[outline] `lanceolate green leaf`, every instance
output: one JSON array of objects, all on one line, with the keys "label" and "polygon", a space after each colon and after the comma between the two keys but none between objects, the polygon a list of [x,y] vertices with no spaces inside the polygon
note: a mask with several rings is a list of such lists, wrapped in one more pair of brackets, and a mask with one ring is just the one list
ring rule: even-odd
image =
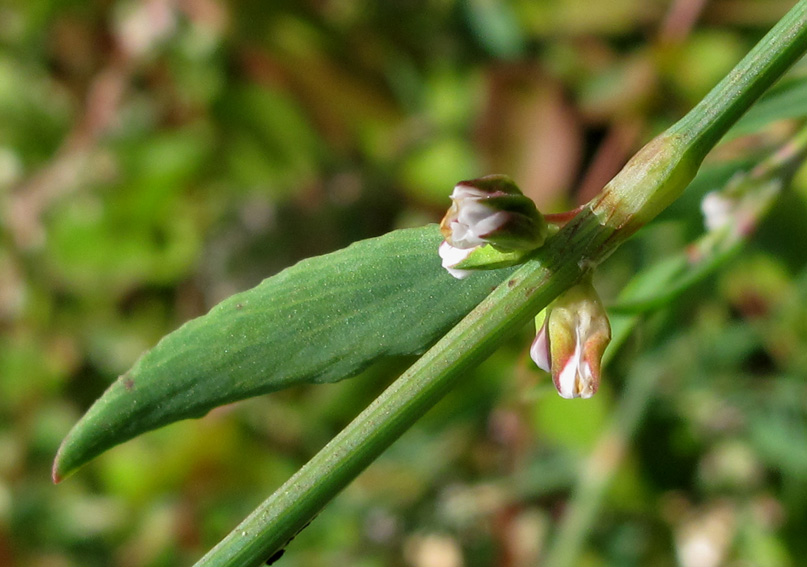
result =
[{"label": "lanceolate green leaf", "polygon": [[442,237],[435,225],[422,228],[396,231],[379,238],[363,241],[331,254],[303,261],[254,287],[222,302],[206,315],[191,321],[162,340],[109,388],[68,435],[59,452],[54,468],[54,479],[59,480],[101,452],[144,432],[184,418],[200,417],[216,406],[306,382],[330,382],[352,376],[380,357],[421,353],[491,292],[513,269],[484,271],[459,282],[443,271],[436,251]]}]

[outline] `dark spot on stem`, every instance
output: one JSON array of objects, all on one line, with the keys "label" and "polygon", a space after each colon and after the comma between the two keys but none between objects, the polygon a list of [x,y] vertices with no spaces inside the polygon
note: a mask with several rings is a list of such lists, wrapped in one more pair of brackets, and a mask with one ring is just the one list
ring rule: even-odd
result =
[{"label": "dark spot on stem", "polygon": [[280,559],[284,555],[286,548],[295,538],[298,535],[307,527],[308,527],[318,514],[315,515],[304,525],[285,543],[281,549],[276,552],[266,561],[266,565],[271,565]]},{"label": "dark spot on stem", "polygon": [[271,565],[277,561],[284,555],[285,551],[285,549],[281,549],[276,552],[266,561],[266,565]]},{"label": "dark spot on stem", "polygon": [[123,380],[123,384],[126,390],[128,391],[132,391],[135,385],[134,380],[130,377],[128,377]]},{"label": "dark spot on stem", "polygon": [[516,279],[512,279],[507,282],[508,288],[513,288],[516,284],[517,286],[518,280]]}]

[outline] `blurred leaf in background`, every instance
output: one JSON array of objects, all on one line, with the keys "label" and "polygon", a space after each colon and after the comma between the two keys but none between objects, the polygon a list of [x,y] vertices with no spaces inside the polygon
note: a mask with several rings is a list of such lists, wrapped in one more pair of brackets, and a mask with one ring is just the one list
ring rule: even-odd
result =
[{"label": "blurred leaf in background", "polygon": [[[160,337],[229,296],[296,262],[390,230],[440,220],[455,181],[492,173],[508,173],[547,212],[567,209],[592,197],[642,143],[689,109],[793,3],[774,0],[583,1],[579,0],[414,0],[409,2],[156,0],[99,2],[11,1],[0,5],[0,564],[12,566],[90,566],[155,567],[191,564],[326,442],[410,362],[393,359],[343,383],[302,387],[216,410],[204,418],[156,431],[109,452],[58,488],[50,484],[50,463],[63,436],[94,399]],[[795,565],[807,550],[807,464],[801,446],[807,438],[807,254],[807,177],[799,173],[740,258],[643,321],[611,363],[600,393],[592,401],[562,401],[525,353],[531,328],[488,360],[330,506],[295,541],[282,560],[284,565],[533,566],[550,549],[583,465],[601,443],[631,377],[647,352],[660,375],[633,439],[629,441],[593,527],[583,540],[580,565],[708,565],[694,550],[707,549],[715,564]],[[597,284],[604,298],[613,300],[635,272],[684,248],[702,232],[699,199],[779,145],[807,113],[804,67],[798,67],[733,131],[685,196],[604,265]]]}]

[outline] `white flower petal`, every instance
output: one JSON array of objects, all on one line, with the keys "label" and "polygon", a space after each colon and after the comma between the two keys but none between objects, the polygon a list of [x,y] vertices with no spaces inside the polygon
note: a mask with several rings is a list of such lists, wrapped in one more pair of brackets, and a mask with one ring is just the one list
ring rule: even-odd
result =
[{"label": "white flower petal", "polygon": [[507,219],[507,213],[494,211],[479,201],[471,200],[465,200],[459,208],[456,220],[452,221],[450,226],[452,231],[452,241],[455,246],[462,248],[469,248],[485,244],[482,236],[491,233],[503,225]]},{"label": "white flower petal", "polygon": [[471,248],[465,249],[452,246],[444,240],[439,247],[438,252],[442,260],[442,267],[446,269],[448,273],[457,279],[464,279],[474,272],[470,270],[454,269],[453,267],[468,257],[472,253],[475,248]]},{"label": "white flower petal", "polygon": [[530,356],[537,366],[546,372],[551,372],[550,349],[547,330],[548,318],[536,332],[536,336],[530,348]]},{"label": "white flower petal", "polygon": [[486,198],[488,194],[480,189],[469,185],[456,185],[451,193],[450,198],[454,200],[461,200],[466,199],[477,200]]},{"label": "white flower petal", "polygon": [[581,355],[580,354],[580,345],[576,344],[574,353],[568,360],[566,364],[561,370],[556,379],[555,384],[558,392],[561,397],[568,399],[579,397],[578,392],[580,364]]},{"label": "white flower petal", "polygon": [[464,279],[470,276],[473,272],[472,270],[452,269],[454,268],[445,267],[446,271],[454,278],[460,280]]},{"label": "white flower petal", "polygon": [[731,223],[735,212],[736,204],[735,200],[725,197],[720,192],[714,191],[705,195],[701,202],[701,210],[704,217],[704,222],[705,226],[708,231],[715,231]]},{"label": "white flower petal", "polygon": [[588,361],[584,361],[581,369],[579,381],[577,385],[577,397],[584,399],[590,398],[596,393],[595,380],[591,367]]}]

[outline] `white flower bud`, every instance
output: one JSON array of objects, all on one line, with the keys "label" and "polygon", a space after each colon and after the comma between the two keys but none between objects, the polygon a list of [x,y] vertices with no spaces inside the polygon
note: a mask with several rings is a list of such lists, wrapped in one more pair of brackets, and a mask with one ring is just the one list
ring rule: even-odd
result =
[{"label": "white flower bud", "polygon": [[439,226],[445,238],[438,251],[443,265],[451,275],[460,279],[468,276],[472,270],[496,268],[515,264],[524,260],[528,252],[540,247],[546,238],[547,225],[543,217],[529,198],[524,196],[512,180],[505,175],[492,175],[458,183],[451,194],[452,204]]},{"label": "white flower bud", "polygon": [[503,250],[532,250],[542,245],[546,237],[547,229],[546,222],[531,200],[523,194],[509,177],[502,175],[491,175],[477,179],[458,183],[451,194],[452,204],[442,221],[440,228],[447,242],[454,247],[464,249],[471,248],[485,244],[490,244]]}]

